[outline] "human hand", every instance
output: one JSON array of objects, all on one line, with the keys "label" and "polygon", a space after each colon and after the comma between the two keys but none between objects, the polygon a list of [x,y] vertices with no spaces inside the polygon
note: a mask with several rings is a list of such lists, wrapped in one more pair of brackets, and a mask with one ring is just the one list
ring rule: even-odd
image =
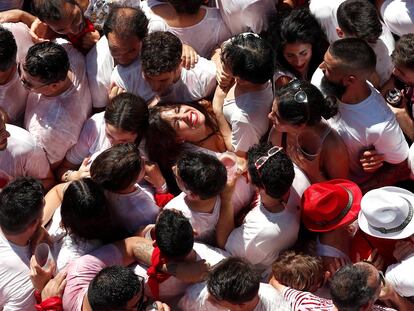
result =
[{"label": "human hand", "polygon": [[82,163],[78,170],[76,171],[74,171],[68,176],[70,181],[81,180],[79,179],[91,177],[90,176],[90,157],[86,157],[82,162]]},{"label": "human hand", "polygon": [[30,249],[33,254],[38,244],[39,245],[41,243],[46,243],[50,246],[52,247],[53,245],[53,243],[49,234],[46,229],[42,226],[39,226],[35,233],[32,236],[30,240]]},{"label": "human hand", "polygon": [[118,95],[126,92],[126,90],[118,86],[113,82],[112,82],[110,86],[108,94],[109,100],[111,100]]},{"label": "human hand", "polygon": [[379,169],[383,164],[385,158],[383,154],[379,154],[375,149],[371,149],[363,152],[360,158],[360,160],[363,170],[368,173],[373,173]]},{"label": "human hand", "polygon": [[[232,200],[233,195],[235,188],[236,183],[238,179],[241,175],[241,172],[237,170],[232,174],[228,175],[227,183],[226,184],[223,190],[220,195],[222,201],[224,201],[228,202]],[[231,207],[232,209],[232,205],[228,205]]]},{"label": "human hand", "polygon": [[169,306],[166,304],[159,301],[155,301],[152,305],[147,306],[146,311],[156,311],[154,310],[161,311],[169,311],[171,310]]},{"label": "human hand", "polygon": [[329,280],[333,277],[333,276],[339,269],[347,264],[346,260],[343,258],[333,257],[329,257],[333,259],[328,261],[327,262],[328,272],[326,275],[326,279]]},{"label": "human hand", "polygon": [[188,70],[195,67],[195,65],[198,61],[199,60],[199,56],[195,50],[189,45],[183,44],[182,47],[182,57],[181,55],[182,62],[182,66]]},{"label": "human hand", "polygon": [[56,265],[54,260],[49,259],[48,262],[47,267],[44,269],[40,266],[36,260],[35,256],[33,255],[30,260],[30,278],[34,288],[39,291],[42,291],[46,285],[52,277],[56,270]]},{"label": "human hand", "polygon": [[397,260],[401,262],[404,259],[412,254],[414,254],[414,243],[413,243],[410,241],[398,241],[395,245],[394,252],[393,250],[393,255]]},{"label": "human hand", "polygon": [[88,32],[85,34],[84,35],[81,40],[81,45],[84,50],[89,50],[99,41],[100,37],[100,35],[98,31],[96,30],[92,32]]},{"label": "human hand", "polygon": [[384,260],[382,256],[378,253],[378,249],[374,249],[367,259],[362,259],[359,253],[356,254],[356,260],[357,262],[364,261],[368,262],[376,267],[377,270],[382,270],[384,267]]},{"label": "human hand", "polygon": [[221,49],[217,48],[211,58],[211,60],[215,63],[216,67],[216,79],[219,86],[224,90],[228,90],[231,86],[234,80],[234,78],[230,70],[226,67],[224,65],[221,60]]},{"label": "human hand", "polygon": [[294,145],[287,145],[287,152],[292,161],[301,169],[303,170],[309,179],[313,182],[320,182],[325,180],[321,172],[320,167],[320,153],[317,154],[315,158],[311,159],[306,158],[298,148]]},{"label": "human hand", "polygon": [[152,184],[156,189],[161,189],[166,182],[157,163],[148,161],[145,161],[145,174],[144,179],[148,182]]},{"label": "human hand", "polygon": [[30,34],[34,43],[38,43],[42,42],[47,41],[54,38],[56,34],[50,28],[46,23],[44,23],[37,18],[33,21],[33,22],[30,28]]},{"label": "human hand", "polygon": [[66,280],[67,272],[65,271],[60,271],[56,276],[48,281],[41,292],[42,301],[48,298],[53,297],[62,297],[63,291],[66,285]]}]

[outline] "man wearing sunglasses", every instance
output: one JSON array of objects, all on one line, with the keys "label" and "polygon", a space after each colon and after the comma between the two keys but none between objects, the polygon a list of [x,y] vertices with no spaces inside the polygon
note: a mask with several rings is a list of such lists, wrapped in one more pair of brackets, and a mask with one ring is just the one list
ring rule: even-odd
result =
[{"label": "man wearing sunglasses", "polygon": [[256,267],[254,268],[264,274],[270,273],[270,267],[281,251],[293,246],[297,239],[299,228],[300,199],[306,188],[310,185],[308,180],[302,171],[296,168],[281,147],[276,146],[272,147],[268,142],[267,144],[255,145],[250,148],[247,154],[248,160],[248,177],[260,196],[254,207],[246,216],[242,225],[232,231],[228,238],[225,248],[232,255],[244,258]]}]

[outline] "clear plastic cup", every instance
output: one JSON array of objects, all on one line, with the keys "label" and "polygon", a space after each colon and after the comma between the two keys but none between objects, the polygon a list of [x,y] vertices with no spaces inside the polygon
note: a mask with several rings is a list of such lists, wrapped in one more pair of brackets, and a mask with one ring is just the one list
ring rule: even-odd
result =
[{"label": "clear plastic cup", "polygon": [[36,248],[34,254],[35,258],[37,262],[43,269],[47,269],[53,260],[54,260],[49,245],[46,243],[40,243]]}]

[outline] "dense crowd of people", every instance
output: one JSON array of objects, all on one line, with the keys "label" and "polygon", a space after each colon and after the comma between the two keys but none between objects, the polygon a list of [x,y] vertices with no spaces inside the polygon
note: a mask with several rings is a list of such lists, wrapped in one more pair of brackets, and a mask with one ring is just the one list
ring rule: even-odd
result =
[{"label": "dense crowd of people", "polygon": [[119,310],[246,311],[370,311],[414,310],[414,144],[414,23],[414,0],[13,0],[0,2],[0,310],[111,311]]}]

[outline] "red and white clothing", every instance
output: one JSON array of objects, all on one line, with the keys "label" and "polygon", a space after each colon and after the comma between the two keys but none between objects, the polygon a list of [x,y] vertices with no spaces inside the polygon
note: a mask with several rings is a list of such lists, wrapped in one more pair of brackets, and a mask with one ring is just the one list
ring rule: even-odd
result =
[{"label": "red and white clothing", "polygon": [[183,192],[177,196],[170,201],[163,209],[174,209],[182,212],[184,216],[188,218],[193,228],[197,233],[194,238],[196,241],[203,242],[209,244],[214,243],[215,239],[215,228],[218,221],[220,212],[221,202],[220,196],[217,196],[213,209],[210,213],[197,212],[191,209],[185,200],[186,194]]},{"label": "red and white clothing", "polygon": [[49,161],[51,165],[55,165],[64,159],[66,153],[77,141],[83,125],[90,113],[92,104],[86,73],[83,55],[68,43],[65,40],[57,42],[63,45],[68,54],[70,62],[70,69],[72,73],[72,84],[68,89],[58,96],[50,97],[34,93],[30,93],[28,98],[24,124],[26,129],[33,135],[35,139],[45,150]]},{"label": "red and white clothing", "polygon": [[0,169],[12,177],[25,177],[29,176],[38,179],[42,179],[46,178],[50,170],[50,166],[44,151],[35,141],[30,133],[23,129],[16,126],[7,124],[5,129],[10,133],[10,137],[7,140],[7,146],[5,150],[0,151]]},{"label": "red and white clothing", "polygon": [[[282,293],[284,300],[289,301],[290,305],[292,311],[331,311],[336,310],[333,304],[332,300],[319,297],[309,292],[305,292],[296,290],[292,288],[285,287]],[[393,311],[394,309],[383,307],[378,305],[374,305],[372,309],[374,311]]]}]

